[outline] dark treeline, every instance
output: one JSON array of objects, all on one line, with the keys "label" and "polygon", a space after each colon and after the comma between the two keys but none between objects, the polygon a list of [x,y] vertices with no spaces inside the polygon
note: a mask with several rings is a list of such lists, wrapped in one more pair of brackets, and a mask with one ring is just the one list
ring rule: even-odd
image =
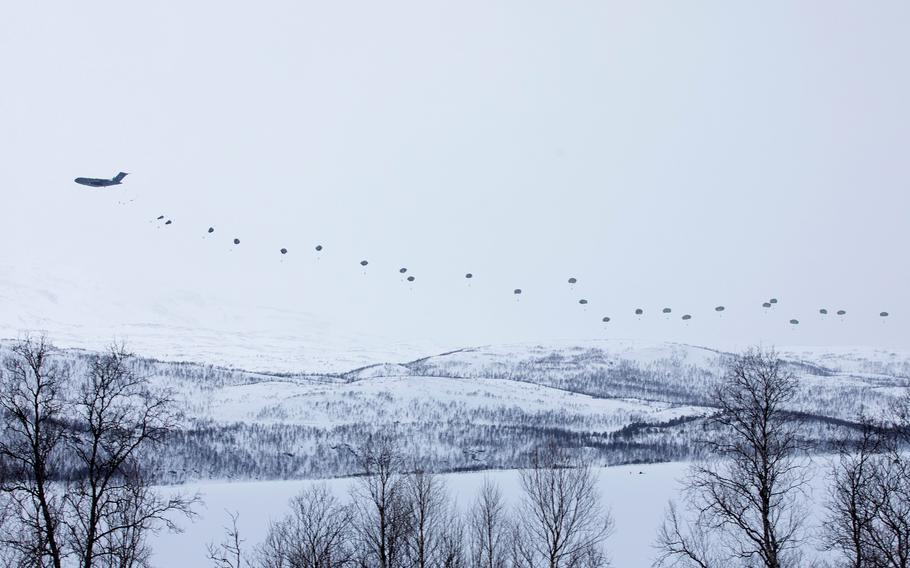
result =
[{"label": "dark treeline", "polygon": [[[390,432],[402,440],[403,450],[408,454],[422,455],[428,470],[438,472],[517,468],[525,466],[536,449],[552,441],[577,457],[584,457],[601,466],[689,460],[703,455],[698,443],[714,425],[704,418],[688,416],[661,422],[634,422],[614,431],[578,430],[541,425],[487,424],[474,422],[470,414],[445,421],[396,424],[370,424],[362,422],[329,428],[288,424],[231,423],[199,423],[174,431],[153,459],[151,470],[156,479],[169,483],[198,479],[282,479],[349,476],[359,473],[357,463],[345,449],[345,444],[355,444],[378,432]],[[857,422],[814,415],[798,414],[805,423],[800,435],[805,437],[807,451],[828,452],[836,449],[840,441],[849,439],[860,426]]]}]

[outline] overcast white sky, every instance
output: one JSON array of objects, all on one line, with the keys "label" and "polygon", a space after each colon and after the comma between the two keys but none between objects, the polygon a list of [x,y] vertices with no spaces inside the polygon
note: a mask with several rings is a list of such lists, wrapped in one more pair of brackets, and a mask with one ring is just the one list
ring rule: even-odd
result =
[{"label": "overcast white sky", "polygon": [[[127,323],[268,327],[276,310],[304,314],[339,334],[369,334],[395,341],[429,340],[447,345],[558,338],[644,337],[712,344],[720,341],[910,346],[909,110],[910,3],[904,1],[638,2],[583,1],[323,2],[271,1],[17,2],[4,7],[0,23],[0,208],[1,321],[7,330],[27,326],[32,315],[119,329]],[[119,170],[131,172],[123,187],[110,191],[88,190],[71,182],[77,176],[111,176]],[[290,319],[274,332],[311,337],[303,319]],[[842,321],[817,315],[820,307],[850,311]],[[396,272],[403,265],[418,279],[410,288]],[[165,229],[148,222],[161,213],[175,221]],[[773,295],[781,300],[774,314],[759,307]],[[637,322],[631,311],[640,305],[651,315]],[[675,310],[671,320],[654,314],[667,305]],[[688,311],[696,318],[686,327],[677,318]],[[717,303],[728,306],[722,319],[712,310]],[[518,286],[526,292],[518,303],[510,292]],[[311,247],[326,246],[318,263]],[[357,262],[371,261],[365,275]],[[462,274],[476,275],[468,288]]]}]

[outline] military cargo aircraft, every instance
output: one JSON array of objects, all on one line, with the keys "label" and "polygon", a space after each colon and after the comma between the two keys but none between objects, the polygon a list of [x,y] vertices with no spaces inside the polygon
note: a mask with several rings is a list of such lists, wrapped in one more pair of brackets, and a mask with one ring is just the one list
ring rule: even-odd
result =
[{"label": "military cargo aircraft", "polygon": [[74,180],[76,183],[92,187],[106,187],[121,184],[123,179],[129,173],[119,172],[117,175],[110,179],[94,178],[89,178],[79,177]]}]

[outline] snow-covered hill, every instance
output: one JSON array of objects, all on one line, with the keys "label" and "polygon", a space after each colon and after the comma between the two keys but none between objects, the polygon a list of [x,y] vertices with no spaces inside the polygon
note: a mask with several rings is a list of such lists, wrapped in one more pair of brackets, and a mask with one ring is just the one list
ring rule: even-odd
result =
[{"label": "snow-covered hill", "polygon": [[[158,385],[173,389],[186,415],[184,426],[155,458],[159,478],[164,481],[235,478],[293,478],[344,475],[356,471],[349,448],[355,447],[374,431],[398,433],[407,452],[422,457],[429,467],[440,471],[514,467],[523,463],[531,449],[548,440],[591,454],[601,465],[691,458],[695,439],[702,435],[701,418],[712,412],[711,391],[722,374],[726,352],[676,343],[647,343],[617,340],[559,344],[517,344],[473,347],[410,360],[394,360],[340,372],[331,366],[323,373],[263,373],[196,363],[137,358],[136,365]],[[800,389],[792,410],[806,415],[807,435],[823,450],[843,433],[860,411],[877,412],[910,389],[910,355],[900,352],[858,349],[830,351],[801,348],[780,350],[799,379]],[[89,354],[85,351],[65,350],[59,356],[78,360]]]}]

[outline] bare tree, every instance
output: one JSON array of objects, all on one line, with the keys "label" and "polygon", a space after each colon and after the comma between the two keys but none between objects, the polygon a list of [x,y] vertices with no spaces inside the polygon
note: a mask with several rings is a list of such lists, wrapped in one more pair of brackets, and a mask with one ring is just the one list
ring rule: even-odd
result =
[{"label": "bare tree", "polygon": [[446,514],[446,519],[442,525],[438,542],[436,558],[436,565],[440,568],[468,568],[469,560],[465,550],[466,538],[466,530],[464,521],[454,503]]},{"label": "bare tree", "polygon": [[177,418],[174,405],[168,394],[154,391],[146,378],[135,373],[130,363],[132,356],[121,346],[112,346],[106,354],[91,358],[88,371],[79,385],[73,406],[73,428],[66,443],[76,465],[76,480],[69,483],[66,490],[67,518],[66,524],[72,548],[79,558],[79,566],[89,568],[116,558],[130,566],[140,564],[145,532],[158,525],[177,530],[169,515],[177,513],[193,517],[192,507],[199,498],[175,495],[165,499],[148,490],[139,459],[140,453],[164,441],[165,437],[175,426]]},{"label": "bare tree", "polygon": [[54,361],[54,349],[44,337],[37,339],[26,338],[12,347],[12,356],[5,360],[0,391],[0,407],[4,428],[0,437],[0,462],[3,493],[12,501],[14,513],[4,544],[30,565],[60,567],[70,555],[79,568],[96,566],[141,567],[148,555],[144,535],[160,527],[177,529],[170,516],[176,512],[190,516],[197,498],[177,496],[164,498],[149,489],[139,459],[140,453],[162,440],[173,424],[174,410],[168,397],[153,393],[145,379],[133,374],[126,351],[114,347],[107,354],[91,359],[86,373],[75,382],[66,368]]},{"label": "bare tree", "polygon": [[681,520],[675,503],[671,502],[668,507],[665,522],[660,526],[658,534],[658,546],[661,552],[655,566],[693,566],[699,568],[720,568],[726,565],[718,553],[717,543],[709,537],[710,530],[701,523],[693,523],[684,525],[685,521]]},{"label": "bare tree", "polygon": [[472,567],[477,568],[505,568],[508,562],[509,546],[508,537],[511,531],[509,526],[501,489],[486,476],[472,509],[470,519]]},{"label": "bare tree", "polygon": [[130,478],[112,498],[110,507],[103,511],[99,527],[94,566],[104,568],[145,568],[150,565],[151,550],[147,542],[148,536],[166,530],[176,533],[183,531],[176,521],[179,516],[191,519],[197,517],[193,508],[200,500],[198,496],[187,497],[179,493],[166,496],[153,489],[142,475],[127,473]]},{"label": "bare tree", "polygon": [[283,526],[279,524],[271,524],[267,533],[264,541],[258,545],[254,551],[254,560],[251,564],[257,568],[289,568],[289,538],[285,531]]},{"label": "bare tree", "polygon": [[844,565],[853,568],[865,568],[873,565],[873,554],[869,545],[869,531],[873,529],[878,511],[874,492],[880,472],[880,462],[884,444],[883,429],[870,418],[861,415],[859,438],[854,444],[844,443],[838,451],[838,458],[832,469],[828,505],[828,521],[825,525],[825,544],[827,549],[840,551],[844,559]]},{"label": "bare tree", "polygon": [[910,431],[909,397],[896,405],[890,416],[880,420],[872,420],[862,417],[860,438],[856,446],[842,449],[832,475],[832,488],[828,506],[829,514],[826,530],[829,548],[841,551],[845,566],[879,568],[907,568],[910,564],[910,468],[906,448]]},{"label": "bare tree", "polygon": [[685,488],[688,502],[695,512],[695,520],[680,519],[673,507],[658,537],[658,545],[662,552],[656,564],[707,567],[740,565],[783,568],[795,562],[804,515],[798,502],[806,481],[806,464],[801,455],[800,425],[785,408],[795,395],[796,380],[773,351],[752,350],[730,360],[724,382],[714,394],[719,410],[709,421],[716,434],[704,443],[708,454],[717,460],[693,466]]},{"label": "bare tree", "polygon": [[448,512],[447,507],[448,497],[442,480],[420,468],[405,476],[406,501],[410,508],[411,530],[408,537],[409,554],[415,568],[426,568],[438,565],[438,556]]},{"label": "bare tree", "polygon": [[872,503],[876,510],[871,526],[866,533],[869,546],[867,557],[875,568],[910,568],[910,462],[903,453],[890,451],[879,459],[879,466],[873,485]]},{"label": "bare tree", "polygon": [[222,541],[217,545],[211,542],[207,546],[207,552],[208,558],[212,563],[215,568],[242,568],[243,564],[242,553],[242,545],[244,541],[241,537],[238,525],[239,513],[227,511],[231,522],[229,526],[224,527],[225,535]]},{"label": "bare tree", "polygon": [[357,530],[366,556],[361,562],[365,567],[398,568],[405,563],[407,548],[407,537],[411,530],[410,506],[407,499],[407,485],[402,473],[403,465],[402,458],[395,440],[390,434],[375,434],[368,437],[361,450],[355,453],[363,473],[352,491],[358,517]]},{"label": "bare tree", "polygon": [[54,360],[54,348],[44,336],[37,338],[27,337],[12,346],[12,355],[5,360],[0,378],[0,412],[4,430],[0,437],[0,459],[4,462],[5,470],[1,488],[13,502],[18,513],[16,521],[22,530],[15,534],[16,538],[6,539],[4,546],[15,548],[23,558],[31,559],[35,566],[52,566],[60,568],[65,554],[61,537],[62,513],[61,500],[53,492],[51,485],[65,433],[64,420],[65,396],[64,387],[68,377],[66,370]]},{"label": "bare tree", "polygon": [[9,495],[4,494],[0,496],[0,568],[23,568],[35,566],[46,566],[40,547],[34,547],[35,537],[25,529],[27,525],[21,521],[20,516],[23,512],[18,502],[14,500]]},{"label": "bare tree", "polygon": [[520,471],[521,484],[524,494],[517,516],[513,549],[515,566],[522,568],[572,568],[604,566],[608,564],[603,548],[604,542],[612,530],[612,518],[601,506],[594,473],[588,464],[572,460],[564,450],[552,445],[533,454],[530,468]]},{"label": "bare tree", "polygon": [[261,568],[340,568],[351,565],[353,561],[354,549],[352,545],[352,508],[339,502],[324,485],[317,485],[306,490],[291,500],[291,511],[285,518],[271,525],[265,541],[257,549],[255,564]]}]

